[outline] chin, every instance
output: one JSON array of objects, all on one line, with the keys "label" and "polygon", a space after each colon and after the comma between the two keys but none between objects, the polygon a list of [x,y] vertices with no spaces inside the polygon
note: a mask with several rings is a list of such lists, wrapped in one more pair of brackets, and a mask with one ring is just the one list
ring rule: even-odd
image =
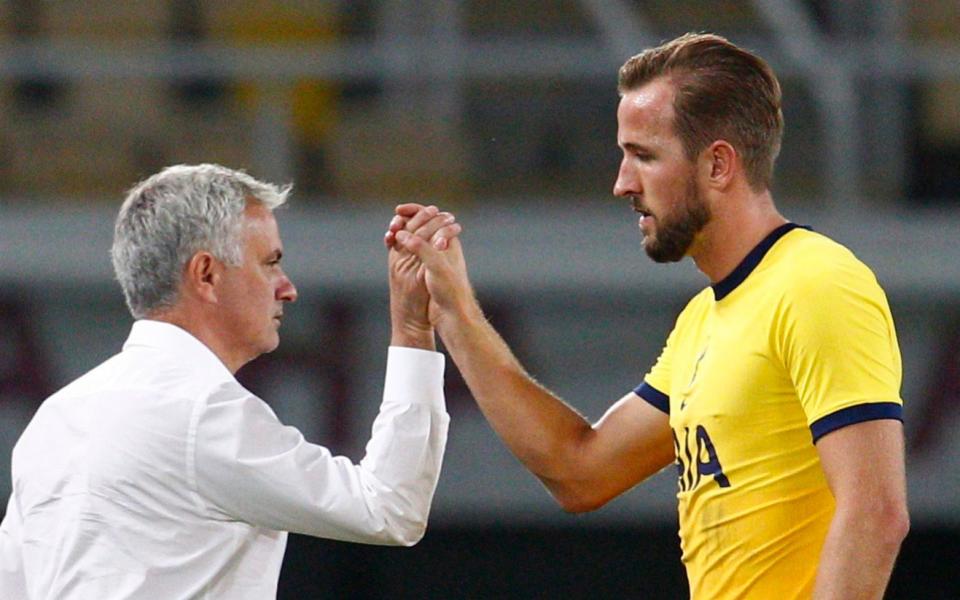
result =
[{"label": "chin", "polygon": [[267,337],[261,347],[261,354],[265,354],[275,351],[279,346],[280,340],[278,332],[273,332],[273,334]]},{"label": "chin", "polygon": [[280,343],[280,341],[279,336],[275,336],[267,351],[265,352],[272,352],[278,348]]},{"label": "chin", "polygon": [[655,262],[662,264],[679,262],[688,255],[688,251],[675,248],[667,249],[655,244],[650,245],[645,245],[644,248],[648,257]]}]

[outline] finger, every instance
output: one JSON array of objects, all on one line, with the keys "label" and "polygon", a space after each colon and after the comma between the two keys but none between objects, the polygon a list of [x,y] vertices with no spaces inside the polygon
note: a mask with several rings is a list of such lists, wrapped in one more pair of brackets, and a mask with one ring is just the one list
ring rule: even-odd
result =
[{"label": "finger", "polygon": [[440,259],[439,254],[440,251],[434,248],[426,241],[408,231],[404,230],[396,233],[396,242],[398,246],[417,256],[423,263],[429,267],[437,264]]},{"label": "finger", "polygon": [[396,242],[395,235],[395,231],[387,231],[384,235],[384,244],[387,249],[390,249],[394,247]]},{"label": "finger", "polygon": [[414,229],[407,227],[404,228],[411,232],[425,240],[430,240],[438,230],[455,222],[455,217],[451,213],[441,212],[418,228]]},{"label": "finger", "polygon": [[426,208],[422,205],[417,203],[406,203],[395,206],[395,214],[404,217],[411,217],[424,208]]},{"label": "finger", "polygon": [[431,205],[423,208],[412,217],[408,219],[404,227],[405,230],[409,232],[414,232],[435,217],[436,217],[439,211],[436,206]]},{"label": "finger", "polygon": [[395,215],[391,220],[388,226],[388,231],[393,232],[399,231],[399,230],[404,228],[409,218],[398,215]]},{"label": "finger", "polygon": [[449,243],[461,233],[462,229],[461,225],[457,223],[453,223],[442,228],[435,233],[429,241],[430,241],[437,250],[445,250],[449,247]]}]

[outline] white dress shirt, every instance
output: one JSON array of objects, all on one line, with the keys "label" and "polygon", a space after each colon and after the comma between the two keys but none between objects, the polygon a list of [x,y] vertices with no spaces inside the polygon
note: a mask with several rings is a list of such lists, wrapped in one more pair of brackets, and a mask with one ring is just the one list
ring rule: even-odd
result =
[{"label": "white dress shirt", "polygon": [[364,458],[358,465],[306,440],[296,428],[283,425],[265,403],[244,388],[207,347],[183,330],[163,322],[136,321],[123,351],[45,400],[13,450],[13,490],[0,531],[0,598],[67,599],[185,598],[274,599],[288,532],[373,544],[412,545],[422,537],[439,474],[449,423],[442,392],[443,355],[399,346],[389,348],[383,399]]}]

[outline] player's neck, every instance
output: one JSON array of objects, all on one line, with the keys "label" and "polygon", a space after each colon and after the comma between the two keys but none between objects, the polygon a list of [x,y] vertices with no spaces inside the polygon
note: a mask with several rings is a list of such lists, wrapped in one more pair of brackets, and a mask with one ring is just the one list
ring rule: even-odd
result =
[{"label": "player's neck", "polygon": [[711,283],[717,283],[727,277],[760,242],[775,229],[788,221],[776,210],[769,192],[758,194],[752,194],[738,202],[728,202],[723,210],[714,210],[711,220],[701,233],[691,254],[699,270],[707,276]]}]

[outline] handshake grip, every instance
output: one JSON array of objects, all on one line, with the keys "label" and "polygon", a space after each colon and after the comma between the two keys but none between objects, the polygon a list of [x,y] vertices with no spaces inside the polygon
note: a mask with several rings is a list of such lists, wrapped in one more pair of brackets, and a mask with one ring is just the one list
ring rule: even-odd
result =
[{"label": "handshake grip", "polygon": [[445,308],[453,305],[464,287],[469,288],[458,237],[462,230],[453,213],[441,211],[435,206],[425,206],[410,203],[398,206],[384,236],[384,243],[388,250],[392,336],[391,344],[433,349],[433,327],[440,321]]}]

